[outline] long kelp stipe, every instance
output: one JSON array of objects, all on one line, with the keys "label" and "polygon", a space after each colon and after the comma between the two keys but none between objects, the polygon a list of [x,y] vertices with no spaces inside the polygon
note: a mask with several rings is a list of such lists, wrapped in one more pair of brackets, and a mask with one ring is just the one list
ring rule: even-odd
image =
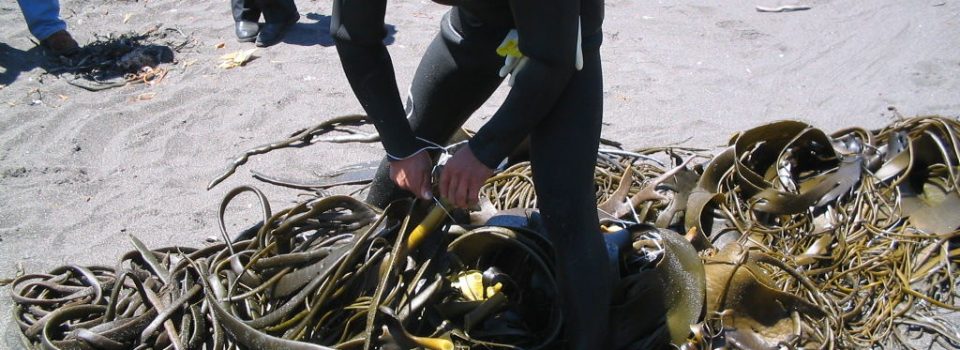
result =
[{"label": "long kelp stipe", "polygon": [[[619,276],[611,306],[610,338],[616,348],[629,349],[673,346],[691,349],[731,348],[764,349],[785,348],[960,347],[956,318],[960,251],[960,121],[942,116],[900,119],[880,130],[851,128],[828,134],[802,122],[783,121],[744,131],[718,152],[675,147],[634,150],[601,149],[596,170],[597,207],[613,270]],[[439,225],[423,224],[434,203],[402,201],[377,209],[348,196],[315,194],[275,213],[259,190],[245,185],[227,193],[221,208],[245,191],[259,195],[263,224],[234,238],[223,228],[224,242],[200,249],[183,247],[151,249],[131,236],[132,249],[114,267],[65,265],[44,274],[26,274],[11,281],[15,317],[26,347],[52,349],[229,349],[290,348],[294,349],[485,348],[547,349],[558,346],[565,334],[557,294],[552,247],[541,230],[529,163],[505,164],[481,190],[481,209],[459,223],[447,218]],[[286,140],[248,151],[212,184],[228,176],[249,157],[277,148],[310,144],[316,136],[360,121],[351,116],[310,128]],[[362,176],[350,176],[306,189],[363,183]]]}]

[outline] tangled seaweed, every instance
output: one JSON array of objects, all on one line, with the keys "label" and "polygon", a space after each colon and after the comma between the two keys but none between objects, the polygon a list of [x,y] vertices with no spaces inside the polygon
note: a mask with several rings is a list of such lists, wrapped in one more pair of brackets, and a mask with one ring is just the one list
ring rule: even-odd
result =
[{"label": "tangled seaweed", "polygon": [[68,83],[91,91],[98,91],[121,86],[131,83],[151,84],[160,82],[167,75],[167,69],[160,65],[174,62],[174,54],[194,44],[193,39],[174,28],[161,28],[157,26],[140,33],[130,33],[100,37],[81,48],[80,52],[62,62],[63,66],[50,71],[55,74],[65,74],[69,76]]},{"label": "tangled seaweed", "polygon": [[[918,349],[917,335],[946,348],[960,347],[960,336],[950,313],[957,311],[960,213],[960,121],[941,117],[902,119],[878,131],[852,128],[828,134],[801,122],[783,121],[736,134],[729,147],[712,156],[702,149],[667,148],[635,150],[601,149],[595,174],[598,212],[613,268],[619,276],[611,306],[611,342],[618,348],[680,347],[687,349],[862,348],[888,346]],[[244,185],[227,193],[219,210],[223,243],[200,249],[181,247],[150,249],[131,236],[134,247],[115,267],[67,265],[43,274],[24,275],[12,281],[15,318],[28,348],[289,348],[293,349],[406,348],[551,348],[563,339],[550,241],[539,231],[529,163],[516,163],[497,172],[481,190],[482,210],[471,214],[471,222],[451,222],[429,203],[399,201],[381,210],[348,196],[316,194],[276,213],[258,189]],[[352,127],[361,123],[352,115],[300,131],[287,140],[257,147],[236,158],[211,187],[234,172],[248,157],[282,147],[302,147],[319,139],[361,141],[372,139]],[[261,202],[262,223],[231,238],[222,219],[225,208],[238,194],[255,193]],[[345,138],[323,136],[334,131],[350,132]]]},{"label": "tangled seaweed", "polygon": [[[898,121],[876,133],[853,127],[828,136],[806,125],[784,122],[743,132],[731,149],[733,158],[717,157],[708,166],[720,180],[701,178],[699,185],[717,184],[716,191],[701,185],[719,213],[727,224],[710,235],[717,240],[735,240],[730,250],[745,250],[741,259],[765,267],[773,287],[813,307],[807,313],[796,307],[801,318],[790,342],[768,337],[763,344],[770,348],[780,342],[807,347],[866,348],[888,343],[910,348],[909,332],[926,331],[945,348],[960,347],[957,327],[943,316],[958,309],[955,270],[960,257],[958,241],[960,190],[957,174],[960,123],[955,119],[923,117]],[[725,320],[720,306],[706,320]],[[756,187],[759,179],[767,182]]]}]

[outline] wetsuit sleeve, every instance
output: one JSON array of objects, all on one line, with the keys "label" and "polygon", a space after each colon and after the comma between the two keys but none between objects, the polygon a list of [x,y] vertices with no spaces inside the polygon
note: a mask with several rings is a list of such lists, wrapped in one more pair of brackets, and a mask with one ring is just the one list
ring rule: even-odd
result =
[{"label": "wetsuit sleeve", "polygon": [[476,157],[489,168],[494,169],[543,119],[552,109],[575,71],[576,49],[580,0],[515,0],[510,3],[519,37],[520,51],[530,59],[514,80],[514,84],[505,101],[488,123],[484,125],[470,141],[470,147]]},{"label": "wetsuit sleeve", "polygon": [[354,93],[381,136],[381,141],[389,157],[399,159],[407,157],[418,151],[420,147],[407,120],[398,90],[392,61],[383,41],[387,33],[384,24],[386,0],[334,0],[331,34],[334,38],[343,69]]}]

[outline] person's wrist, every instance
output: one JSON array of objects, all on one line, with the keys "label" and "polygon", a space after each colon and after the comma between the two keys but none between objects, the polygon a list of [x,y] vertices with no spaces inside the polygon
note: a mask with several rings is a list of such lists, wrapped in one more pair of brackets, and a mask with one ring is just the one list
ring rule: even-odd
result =
[{"label": "person's wrist", "polygon": [[471,140],[467,145],[473,157],[491,171],[497,168],[497,167],[503,159],[491,159],[497,157],[491,157],[488,153],[486,149],[478,142],[472,142],[475,140]]}]

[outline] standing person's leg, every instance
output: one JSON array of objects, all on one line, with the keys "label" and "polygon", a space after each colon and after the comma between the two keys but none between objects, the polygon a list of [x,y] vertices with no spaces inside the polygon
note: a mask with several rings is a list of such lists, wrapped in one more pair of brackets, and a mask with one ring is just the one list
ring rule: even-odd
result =
[{"label": "standing person's leg", "polygon": [[287,29],[299,20],[300,17],[294,0],[257,0],[257,3],[263,13],[265,24],[261,29],[256,40],[256,45],[262,47],[270,46],[280,42]]},{"label": "standing person's leg", "polygon": [[[510,28],[493,28],[481,25],[470,25],[462,17],[471,15],[456,7],[445,15],[441,22],[441,30],[431,43],[418,67],[410,89],[406,107],[410,124],[417,137],[436,144],[443,145],[490,96],[497,88],[503,79],[497,73],[504,60],[494,51]],[[399,189],[389,177],[389,162],[385,159],[381,164],[367,198],[368,203],[382,207],[392,201],[409,194]]]},{"label": "standing person's leg", "polygon": [[298,10],[294,0],[258,0],[260,4],[259,5],[264,13],[265,22],[271,23],[288,22],[299,18]]},{"label": "standing person's leg", "polygon": [[55,54],[60,55],[69,55],[79,51],[79,46],[66,29],[66,23],[59,17],[59,4],[58,0],[17,0],[32,35],[39,39],[43,47],[47,48]]},{"label": "standing person's leg", "polygon": [[59,0],[17,0],[31,33],[39,40],[43,40],[55,33],[66,29],[66,24],[59,16]]},{"label": "standing person's leg", "polygon": [[261,14],[261,9],[255,0],[231,0],[231,8],[234,21],[240,23],[238,22],[244,21],[256,23],[259,22]]},{"label": "standing person's leg", "polygon": [[231,7],[233,18],[235,22],[235,33],[239,42],[251,42],[255,40],[259,30],[259,20],[261,15],[261,11],[255,0],[231,0]]},{"label": "standing person's leg", "polygon": [[556,106],[531,135],[531,160],[538,203],[546,229],[556,252],[556,264],[564,320],[566,349],[604,349],[612,286],[606,251],[597,216],[594,177],[602,118],[602,75],[598,50],[584,51],[584,65],[582,70],[574,74]]}]

